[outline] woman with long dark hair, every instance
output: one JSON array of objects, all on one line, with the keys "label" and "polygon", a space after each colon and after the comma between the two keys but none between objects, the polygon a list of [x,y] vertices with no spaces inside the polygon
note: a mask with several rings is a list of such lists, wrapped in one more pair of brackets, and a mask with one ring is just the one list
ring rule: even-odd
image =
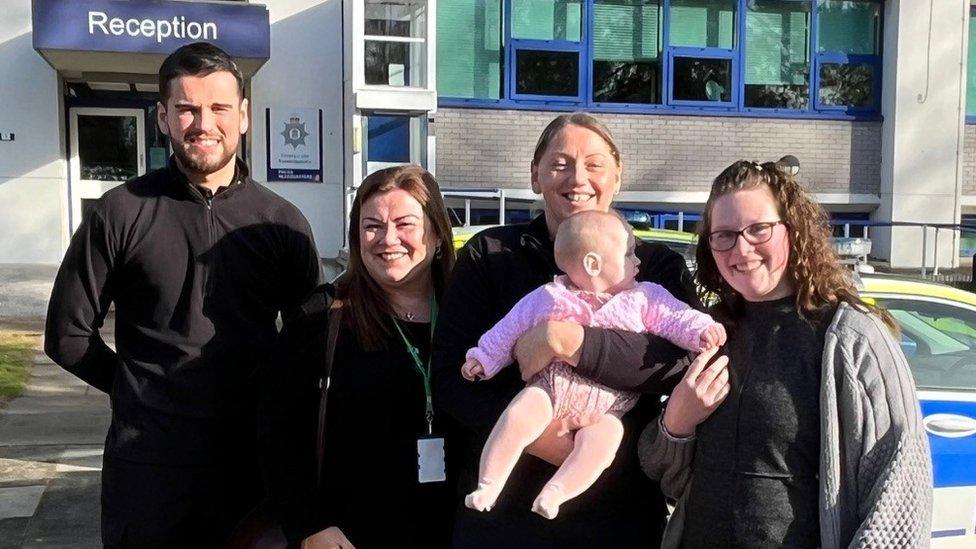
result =
[{"label": "woman with long dark hair", "polygon": [[[273,507],[289,541],[307,547],[448,547],[454,508],[452,491],[445,479],[443,451],[444,420],[430,402],[429,359],[432,333],[442,289],[455,260],[450,224],[437,183],[427,171],[417,166],[402,166],[377,171],[366,178],[358,190],[350,214],[348,269],[335,284],[322,286],[306,301],[298,327],[282,334],[279,358],[264,369],[265,397],[262,402],[264,465]],[[328,357],[330,323],[339,322],[329,376],[323,376]],[[317,421],[322,386],[326,389],[324,430]],[[418,459],[423,460],[425,469],[418,472]]]},{"label": "woman with long dark hair", "polygon": [[728,329],[727,355],[709,364],[715,353],[701,353],[667,402],[665,411],[641,436],[641,459],[646,472],[678,503],[665,535],[664,547],[926,547],[930,531],[932,474],[928,445],[909,367],[897,341],[898,327],[887,312],[859,298],[850,273],[839,264],[831,247],[826,213],[792,177],[773,164],[738,161],[716,177],[700,223],[697,278],[703,292],[717,299],[712,315]]}]

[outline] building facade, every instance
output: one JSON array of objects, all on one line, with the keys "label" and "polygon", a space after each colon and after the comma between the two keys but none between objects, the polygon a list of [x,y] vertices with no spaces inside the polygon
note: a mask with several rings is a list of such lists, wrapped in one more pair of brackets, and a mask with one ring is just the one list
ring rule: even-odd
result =
[{"label": "building facade", "polygon": [[[208,39],[236,55],[247,77],[246,94],[251,102],[251,133],[240,151],[256,179],[299,206],[311,222],[322,257],[335,257],[343,247],[346,211],[359,180],[375,169],[404,162],[422,163],[434,172],[444,189],[504,189],[507,196],[530,202],[529,163],[538,133],[556,114],[581,110],[597,113],[608,124],[622,146],[626,172],[620,204],[656,212],[699,212],[713,177],[735,159],[773,160],[790,153],[802,161],[801,178],[836,217],[885,222],[958,223],[976,212],[976,55],[970,55],[974,14],[969,0],[281,0],[268,3],[112,0],[11,0],[0,23],[0,256],[0,263],[57,263],[90,201],[126,179],[162,165],[170,151],[155,125],[156,71],[166,53],[185,43]],[[947,230],[922,232],[918,227],[871,227],[875,256],[901,268],[928,264],[953,265],[970,248],[962,232]]]}]

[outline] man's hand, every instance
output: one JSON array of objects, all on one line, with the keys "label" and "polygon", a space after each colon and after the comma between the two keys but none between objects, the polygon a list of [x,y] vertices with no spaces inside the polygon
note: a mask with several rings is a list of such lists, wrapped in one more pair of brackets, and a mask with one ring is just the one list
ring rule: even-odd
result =
[{"label": "man's hand", "polygon": [[470,382],[485,378],[483,365],[476,359],[470,357],[462,366],[461,373],[464,378]]},{"label": "man's hand", "polygon": [[675,388],[667,402],[663,420],[664,427],[672,436],[685,437],[692,435],[699,424],[710,416],[713,411],[722,403],[730,391],[728,365],[728,357],[724,355],[717,358],[711,366],[705,367],[718,350],[717,346],[702,352],[690,365],[683,378]]},{"label": "man's hand", "polygon": [[304,539],[301,544],[301,549],[355,549],[354,545],[348,540],[338,527],[332,526]]},{"label": "man's hand", "polygon": [[522,380],[528,381],[554,361],[561,361],[573,366],[578,365],[584,334],[582,326],[571,322],[555,321],[545,321],[538,324],[520,337],[515,346],[515,356],[519,364]]},{"label": "man's hand", "polygon": [[700,337],[700,344],[699,351],[719,347],[725,344],[727,337],[724,326],[718,323],[713,323],[703,330]]}]

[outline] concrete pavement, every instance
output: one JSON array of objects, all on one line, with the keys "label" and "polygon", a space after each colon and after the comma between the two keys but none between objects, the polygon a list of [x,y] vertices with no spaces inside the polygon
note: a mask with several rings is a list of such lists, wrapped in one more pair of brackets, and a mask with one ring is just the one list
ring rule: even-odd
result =
[{"label": "concrete pavement", "polygon": [[[59,548],[100,547],[100,475],[103,445],[110,418],[109,398],[51,362],[42,352],[38,349],[27,390],[0,412],[0,548]],[[112,333],[110,325],[106,333]]]}]

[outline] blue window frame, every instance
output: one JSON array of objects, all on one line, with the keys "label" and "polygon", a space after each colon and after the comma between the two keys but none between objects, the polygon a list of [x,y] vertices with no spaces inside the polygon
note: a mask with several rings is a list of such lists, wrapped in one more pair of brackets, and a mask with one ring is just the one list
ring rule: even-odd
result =
[{"label": "blue window frame", "polygon": [[[438,5],[438,40],[459,33],[474,34],[475,42],[464,36],[465,48],[452,60],[453,49],[445,48],[438,52],[438,63],[454,75],[468,57],[478,60],[501,48],[503,62],[486,65],[501,74],[485,78],[479,68],[473,78],[501,84],[498,94],[490,90],[471,93],[480,97],[454,97],[442,92],[438,104],[447,107],[477,107],[569,111],[583,108],[597,112],[700,114],[711,115],[872,120],[880,118],[882,0],[439,0]],[[454,15],[489,25],[472,31],[453,22]]]},{"label": "blue window frame", "polygon": [[976,124],[976,6],[970,6],[969,17],[968,51],[967,74],[967,84],[966,115],[965,120],[967,124]]}]

